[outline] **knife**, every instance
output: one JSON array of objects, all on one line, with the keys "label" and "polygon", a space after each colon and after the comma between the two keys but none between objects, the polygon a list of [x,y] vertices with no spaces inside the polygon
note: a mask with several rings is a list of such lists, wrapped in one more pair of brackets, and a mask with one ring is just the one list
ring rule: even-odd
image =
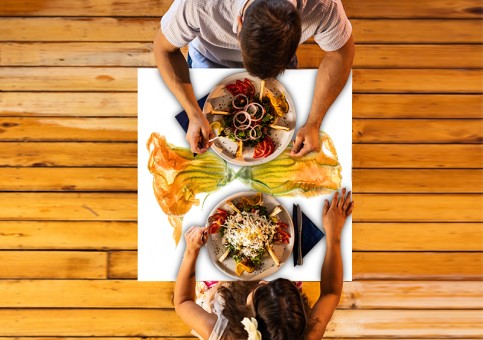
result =
[{"label": "knife", "polygon": [[298,232],[298,248],[297,263],[298,265],[302,265],[303,263],[302,250],[302,213],[299,205],[296,205],[297,218]]}]

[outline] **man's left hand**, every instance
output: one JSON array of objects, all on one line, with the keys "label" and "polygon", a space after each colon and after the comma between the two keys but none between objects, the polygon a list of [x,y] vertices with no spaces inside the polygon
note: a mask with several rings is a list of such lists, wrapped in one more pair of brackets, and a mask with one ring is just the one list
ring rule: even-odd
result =
[{"label": "man's left hand", "polygon": [[314,125],[307,124],[300,128],[298,132],[294,143],[291,152],[291,156],[301,157],[318,148],[319,144],[319,128]]}]

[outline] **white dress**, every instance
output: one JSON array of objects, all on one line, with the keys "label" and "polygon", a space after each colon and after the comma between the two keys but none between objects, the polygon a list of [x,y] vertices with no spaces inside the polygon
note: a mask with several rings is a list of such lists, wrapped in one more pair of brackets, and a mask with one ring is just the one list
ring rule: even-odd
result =
[{"label": "white dress", "polygon": [[[224,308],[224,302],[222,296],[218,293],[218,289],[221,283],[217,283],[216,285],[210,287],[203,282],[196,282],[196,303],[208,312],[212,313],[217,315],[217,321],[214,327],[210,336],[207,340],[220,340],[228,324],[228,320],[223,316],[222,312]],[[193,330],[192,329],[191,333],[196,336],[200,339],[204,340],[202,337]]]}]

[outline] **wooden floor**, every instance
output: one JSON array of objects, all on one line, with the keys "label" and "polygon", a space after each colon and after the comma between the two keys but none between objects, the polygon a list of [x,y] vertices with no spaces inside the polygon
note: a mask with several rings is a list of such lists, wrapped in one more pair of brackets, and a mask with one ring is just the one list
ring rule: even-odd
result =
[{"label": "wooden floor", "polygon": [[[166,0],[1,0],[0,11],[0,339],[97,337],[102,340],[118,337],[190,338],[189,329],[178,319],[171,305],[173,283],[144,283],[136,281],[137,215],[137,96],[136,67],[154,67],[151,41],[170,2]],[[353,24],[357,47],[353,75],[353,188],[356,205],[353,228],[353,282],[345,284],[342,302],[329,326],[327,338],[479,338],[482,334],[482,240],[483,201],[482,144],[482,3],[477,0],[344,0],[344,4]],[[312,40],[299,48],[299,60],[304,68],[316,67],[322,54]],[[305,285],[312,298],[317,292],[315,283]]]}]

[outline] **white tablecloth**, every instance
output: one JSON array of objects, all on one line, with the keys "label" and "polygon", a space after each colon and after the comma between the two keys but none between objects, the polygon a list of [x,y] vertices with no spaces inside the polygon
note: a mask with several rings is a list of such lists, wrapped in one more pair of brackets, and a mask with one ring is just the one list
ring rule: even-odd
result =
[{"label": "white tablecloth", "polygon": [[[175,281],[185,246],[183,237],[177,248],[172,237],[172,229],[154,196],[152,186],[153,177],[146,168],[149,154],[146,148],[146,141],[152,132],[157,132],[166,137],[169,143],[179,146],[188,146],[185,137],[185,133],[174,118],[182,109],[176,99],[169,91],[160,77],[157,69],[138,69],[138,279],[145,281]],[[342,185],[348,188],[352,188],[352,76],[325,117],[321,129],[329,134],[335,144],[342,168]],[[297,130],[306,121],[310,107],[315,83],[316,70],[287,70],[279,79],[290,94],[295,104],[297,115]],[[325,252],[325,237],[304,258],[304,265],[294,267],[292,257],[283,265],[279,271],[266,279],[282,277],[293,280],[310,281],[319,281],[321,268]],[[183,231],[192,225],[204,225],[211,210],[219,201],[234,193],[251,189],[237,180],[209,196],[203,206],[194,206],[185,217],[183,223]],[[210,92],[213,87],[226,76],[243,71],[239,69],[191,69],[190,76],[198,99]],[[318,226],[322,228],[321,215],[323,200],[330,196],[320,196],[308,199],[300,197],[294,198],[276,197],[291,213],[293,203],[300,204],[305,214]],[[230,280],[230,278],[218,270],[209,259],[206,249],[201,250],[197,265],[196,280]],[[352,280],[352,217],[347,220],[342,235],[342,252],[345,282]],[[201,201],[205,198],[200,194]]]}]

